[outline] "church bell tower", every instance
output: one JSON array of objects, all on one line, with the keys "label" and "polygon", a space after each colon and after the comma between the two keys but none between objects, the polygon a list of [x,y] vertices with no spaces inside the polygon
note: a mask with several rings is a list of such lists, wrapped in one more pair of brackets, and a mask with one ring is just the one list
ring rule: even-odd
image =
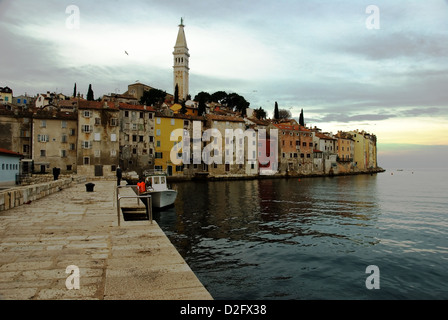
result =
[{"label": "church bell tower", "polygon": [[181,24],[179,25],[179,29],[176,43],[175,45],[173,54],[174,58],[174,81],[173,94],[176,89],[176,85],[178,86],[178,90],[179,100],[186,100],[189,93],[189,51],[187,45],[184,29],[183,19],[181,19]]}]

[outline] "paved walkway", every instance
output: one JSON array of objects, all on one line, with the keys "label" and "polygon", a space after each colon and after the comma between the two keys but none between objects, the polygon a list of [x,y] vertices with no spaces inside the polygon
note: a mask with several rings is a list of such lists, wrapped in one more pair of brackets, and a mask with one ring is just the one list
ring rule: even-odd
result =
[{"label": "paved walkway", "polygon": [[[121,221],[121,227],[117,222],[117,213],[114,203],[115,181],[95,181],[94,192],[86,192],[85,184],[79,184],[29,204],[0,213],[0,299],[33,300],[83,299],[148,300],[208,300],[213,299],[156,223],[147,221]],[[68,290],[66,283],[68,277],[72,278],[74,274],[66,273],[66,268],[72,265],[79,267],[79,289]],[[68,281],[73,285],[77,281]]]}]

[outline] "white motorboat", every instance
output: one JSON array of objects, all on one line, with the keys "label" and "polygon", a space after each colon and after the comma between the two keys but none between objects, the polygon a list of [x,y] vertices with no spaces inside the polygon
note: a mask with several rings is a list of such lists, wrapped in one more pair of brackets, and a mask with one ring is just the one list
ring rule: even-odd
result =
[{"label": "white motorboat", "polygon": [[151,194],[152,208],[164,208],[173,205],[176,199],[177,195],[177,190],[171,189],[167,186],[167,178],[165,174],[161,173],[152,173],[145,176],[146,191],[140,194],[142,195],[147,194]]}]

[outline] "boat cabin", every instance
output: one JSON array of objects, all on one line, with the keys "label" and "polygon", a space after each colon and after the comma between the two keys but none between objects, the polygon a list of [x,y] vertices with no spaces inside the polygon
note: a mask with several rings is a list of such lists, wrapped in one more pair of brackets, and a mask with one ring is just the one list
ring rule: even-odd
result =
[{"label": "boat cabin", "polygon": [[146,187],[149,192],[152,188],[153,191],[158,191],[167,190],[166,176],[160,175],[155,175],[151,176],[148,176],[146,179]]}]

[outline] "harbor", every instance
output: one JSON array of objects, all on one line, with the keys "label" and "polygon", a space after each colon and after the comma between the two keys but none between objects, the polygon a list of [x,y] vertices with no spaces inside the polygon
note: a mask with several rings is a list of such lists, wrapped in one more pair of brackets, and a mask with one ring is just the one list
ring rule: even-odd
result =
[{"label": "harbor", "polygon": [[[121,220],[119,225],[115,198],[116,181],[108,180],[93,181],[93,192],[88,192],[84,183],[74,182],[69,186],[35,201],[28,201],[19,206],[0,212],[0,300],[176,300],[213,300],[212,296],[202,284],[154,220],[128,221]],[[70,279],[75,275],[70,272],[70,265],[79,268],[79,289],[70,288]],[[131,196],[136,194],[129,188],[123,188],[119,194]],[[135,201],[135,199],[124,199],[124,204]]]}]

